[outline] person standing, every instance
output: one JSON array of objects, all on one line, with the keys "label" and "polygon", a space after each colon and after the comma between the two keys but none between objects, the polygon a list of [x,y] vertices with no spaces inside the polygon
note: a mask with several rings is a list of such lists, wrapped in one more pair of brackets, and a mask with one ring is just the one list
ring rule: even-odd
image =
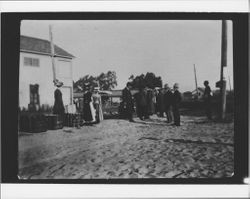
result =
[{"label": "person standing", "polygon": [[170,123],[173,121],[172,110],[172,106],[173,94],[171,90],[168,85],[169,84],[165,84],[164,87],[165,91],[164,96],[165,112],[167,117],[167,122]]},{"label": "person standing", "polygon": [[125,113],[125,117],[128,119],[129,119],[130,122],[134,122],[133,118],[133,114],[134,108],[132,95],[130,89],[131,91],[132,86],[130,82],[129,81],[126,85],[126,86],[122,91],[122,97],[123,109]]},{"label": "person standing", "polygon": [[157,96],[157,105],[159,113],[159,115],[160,117],[164,117],[165,106],[164,99],[164,91],[161,87],[159,90],[159,94]]},{"label": "person standing", "polygon": [[209,83],[207,80],[205,81],[204,82],[205,89],[203,99],[204,97],[204,104],[206,112],[207,117],[210,121],[212,118],[212,112],[211,108],[212,110],[211,101],[212,94],[209,84]]},{"label": "person standing", "polygon": [[83,118],[86,124],[90,124],[95,121],[95,116],[94,118],[93,111],[92,96],[91,89],[89,84],[86,84],[85,87],[86,90],[83,96]]},{"label": "person standing", "polygon": [[147,106],[146,91],[144,87],[140,87],[139,91],[140,92],[136,93],[136,97],[137,113],[138,117],[142,120],[146,119],[147,117]]},{"label": "person standing", "polygon": [[155,110],[155,114],[158,114],[159,110],[158,105],[158,98],[159,92],[157,88],[154,89],[155,100],[154,104]]},{"label": "person standing", "polygon": [[173,98],[172,103],[173,108],[174,124],[176,126],[180,126],[180,115],[179,110],[181,99],[181,95],[179,91],[179,84],[177,83],[175,83],[173,88],[174,88]]},{"label": "person standing", "polygon": [[96,111],[96,122],[99,123],[103,120],[103,116],[102,107],[101,95],[99,93],[99,87],[95,87],[94,90],[94,92],[92,96],[93,98],[93,104]]},{"label": "person standing", "polygon": [[152,99],[154,106],[154,114],[157,114],[158,109],[157,104],[157,100],[158,92],[156,88],[153,90],[153,99]]},{"label": "person standing", "polygon": [[64,106],[62,97],[62,93],[60,89],[63,85],[63,83],[58,81],[56,81],[55,83],[54,81],[56,88],[57,86],[57,88],[54,93],[54,100],[55,98],[53,109],[53,114],[57,114],[59,116],[59,120],[63,120],[64,118],[65,109]]},{"label": "person standing", "polygon": [[152,89],[148,88],[146,89],[147,91],[147,107],[148,113],[147,111],[148,116],[147,118],[155,113],[154,101],[153,101],[156,96],[155,95]]}]

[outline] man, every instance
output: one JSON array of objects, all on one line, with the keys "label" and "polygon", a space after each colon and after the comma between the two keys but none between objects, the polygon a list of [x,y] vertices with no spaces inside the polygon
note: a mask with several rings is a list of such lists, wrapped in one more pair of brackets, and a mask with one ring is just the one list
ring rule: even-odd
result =
[{"label": "man", "polygon": [[204,82],[205,89],[204,94],[204,102],[206,113],[208,119],[210,120],[212,119],[211,102],[212,93],[209,85],[209,82],[207,80],[205,81]]},{"label": "man", "polygon": [[129,119],[130,122],[134,122],[133,118],[133,114],[134,108],[132,95],[130,89],[131,91],[132,86],[130,82],[129,81],[126,85],[126,86],[122,91],[122,96],[123,106],[125,113],[126,118]]},{"label": "man", "polygon": [[165,107],[165,111],[167,118],[167,123],[171,123],[173,121],[172,110],[172,102],[173,94],[169,86],[167,85],[169,84],[165,84],[164,87],[165,91],[164,98]]},{"label": "man", "polygon": [[174,125],[176,126],[180,126],[180,115],[179,110],[181,99],[181,95],[179,91],[179,84],[177,83],[175,83],[173,88],[174,88],[173,98],[171,99],[173,99],[172,102],[173,109],[174,121]]}]

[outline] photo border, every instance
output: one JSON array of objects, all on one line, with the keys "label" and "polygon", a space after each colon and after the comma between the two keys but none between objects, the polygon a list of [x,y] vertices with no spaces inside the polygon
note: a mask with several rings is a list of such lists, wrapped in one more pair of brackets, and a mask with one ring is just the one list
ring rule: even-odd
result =
[{"label": "photo border", "polygon": [[[2,94],[1,101],[2,107],[1,111],[2,115],[1,118],[2,172],[2,183],[42,183],[81,184],[243,184],[243,179],[248,176],[248,106],[248,30],[248,13],[178,13],[156,12],[74,12],[70,13],[60,12],[53,13],[39,12],[37,13],[1,13],[1,33],[2,37],[1,54],[1,90]],[[235,105],[234,142],[234,167],[235,169],[234,176],[230,178],[215,178],[211,179],[207,178],[192,178],[186,179],[182,178],[170,179],[164,178],[146,179],[78,179],[74,180],[64,179],[52,179],[26,180],[18,179],[18,117],[19,59],[20,25],[22,20],[231,20],[233,23],[233,54],[234,76]]]}]

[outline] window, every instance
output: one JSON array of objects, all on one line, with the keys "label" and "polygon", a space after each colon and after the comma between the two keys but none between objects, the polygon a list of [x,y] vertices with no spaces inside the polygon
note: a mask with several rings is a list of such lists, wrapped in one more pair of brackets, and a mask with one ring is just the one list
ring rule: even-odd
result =
[{"label": "window", "polygon": [[24,65],[29,66],[34,66],[38,67],[39,65],[39,59],[37,58],[24,57]]},{"label": "window", "polygon": [[40,105],[39,94],[39,85],[37,84],[33,85],[30,85],[30,104],[36,105]]}]

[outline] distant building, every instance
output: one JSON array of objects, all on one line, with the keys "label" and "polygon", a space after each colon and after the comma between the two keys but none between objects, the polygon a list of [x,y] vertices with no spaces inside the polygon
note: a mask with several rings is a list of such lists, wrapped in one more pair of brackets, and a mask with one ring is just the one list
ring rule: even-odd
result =
[{"label": "distant building", "polygon": [[[198,87],[198,88],[196,91],[196,88],[193,92],[192,90],[192,98],[198,100],[202,100],[204,94],[205,88]],[[198,90],[198,93],[197,91]]]},{"label": "distant building", "polygon": [[[53,74],[51,56],[51,51],[50,42],[46,40],[25,36],[20,36],[20,52],[19,93],[19,107],[23,108],[27,108],[30,103],[33,102],[40,105],[44,105],[53,106],[54,102],[54,92],[56,88],[53,83]],[[72,104],[73,96],[72,62],[74,56],[69,53],[56,45],[54,45],[55,51],[56,78],[64,84],[61,90],[62,92],[64,105]]]}]

